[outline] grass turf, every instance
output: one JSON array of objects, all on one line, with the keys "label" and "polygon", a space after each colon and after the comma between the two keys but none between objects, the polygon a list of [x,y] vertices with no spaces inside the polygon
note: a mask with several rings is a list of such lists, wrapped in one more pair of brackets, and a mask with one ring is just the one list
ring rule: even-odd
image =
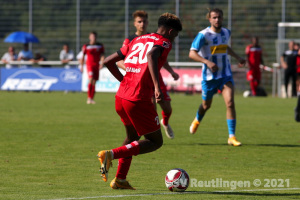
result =
[{"label": "grass turf", "polygon": [[[243,147],[232,147],[227,145],[227,127],[225,117],[226,110],[222,96],[215,96],[212,107],[207,113],[195,135],[190,135],[188,129],[201,100],[200,95],[187,96],[182,94],[171,94],[173,111],[170,123],[175,133],[175,139],[171,140],[164,136],[164,144],[162,148],[152,153],[134,157],[128,178],[137,191],[119,190],[112,190],[108,185],[116,173],[117,161],[113,161],[114,167],[110,170],[108,183],[102,181],[99,174],[99,163],[96,156],[99,150],[114,148],[120,146],[125,136],[123,125],[114,109],[114,94],[98,93],[96,97],[97,105],[85,105],[86,93],[70,93],[66,94],[58,92],[45,93],[25,92],[1,92],[0,93],[0,192],[0,199],[111,199],[123,194],[122,199],[255,199],[300,199],[300,172],[299,168],[300,146],[299,123],[295,123],[293,110],[297,99],[263,98],[246,98],[236,95],[237,125],[237,138],[243,143]],[[195,184],[183,193],[173,193],[168,191],[164,183],[164,177],[168,170],[178,167],[185,169],[194,181],[208,181],[220,179],[232,183],[236,181],[251,182],[250,187],[227,187],[199,187]],[[262,180],[261,186],[255,187],[252,182],[256,179]],[[281,189],[281,178],[284,182]],[[141,194],[145,196],[136,196]]]}]

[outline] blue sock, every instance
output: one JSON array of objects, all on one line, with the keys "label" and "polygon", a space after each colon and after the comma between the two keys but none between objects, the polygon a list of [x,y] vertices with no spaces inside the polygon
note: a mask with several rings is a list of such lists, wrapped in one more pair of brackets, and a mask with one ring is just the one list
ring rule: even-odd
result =
[{"label": "blue sock", "polygon": [[196,113],[196,118],[199,122],[203,120],[201,119],[205,116],[200,114],[199,113],[199,112]]},{"label": "blue sock", "polygon": [[236,123],[236,119],[227,119],[227,123],[228,127],[229,137],[235,136]]}]

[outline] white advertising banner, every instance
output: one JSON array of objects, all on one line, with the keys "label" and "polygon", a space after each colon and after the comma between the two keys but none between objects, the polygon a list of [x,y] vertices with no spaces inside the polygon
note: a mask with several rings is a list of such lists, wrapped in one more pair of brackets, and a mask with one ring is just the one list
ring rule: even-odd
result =
[{"label": "white advertising banner", "polygon": [[[96,83],[96,92],[117,92],[118,88],[119,88],[120,82],[116,79],[115,78],[106,67],[105,67],[101,69],[99,75],[99,79]],[[88,78],[86,68],[84,65],[84,70],[82,76],[82,91],[86,92],[87,91],[88,83]],[[125,71],[119,68],[119,69],[123,75],[125,75]]]}]

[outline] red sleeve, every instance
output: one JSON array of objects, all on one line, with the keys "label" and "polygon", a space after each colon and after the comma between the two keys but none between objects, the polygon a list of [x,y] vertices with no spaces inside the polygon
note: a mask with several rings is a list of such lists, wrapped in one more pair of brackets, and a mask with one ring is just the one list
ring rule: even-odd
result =
[{"label": "red sleeve", "polygon": [[245,54],[248,55],[251,47],[251,45],[248,45],[245,50]]},{"label": "red sleeve", "polygon": [[125,58],[129,50],[129,45],[128,44],[124,46],[120,49],[120,51],[123,55]]},{"label": "red sleeve", "polygon": [[82,50],[83,54],[86,54],[86,45],[83,45]]},{"label": "red sleeve", "polygon": [[130,42],[130,41],[127,37],[123,42],[122,48],[123,47],[129,44]]},{"label": "red sleeve", "polygon": [[300,56],[298,55],[296,60],[296,64],[299,69],[300,66]]},{"label": "red sleeve", "polygon": [[166,57],[172,48],[172,44],[169,40],[165,39],[162,39],[158,41],[154,46],[158,46],[162,47],[163,51],[163,53],[166,52],[165,55],[166,53]]}]

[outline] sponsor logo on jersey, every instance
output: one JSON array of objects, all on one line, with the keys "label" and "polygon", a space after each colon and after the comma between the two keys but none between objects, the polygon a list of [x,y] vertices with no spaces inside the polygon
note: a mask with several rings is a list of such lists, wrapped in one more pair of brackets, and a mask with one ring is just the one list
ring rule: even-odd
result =
[{"label": "sponsor logo on jersey", "polygon": [[102,48],[102,45],[89,45],[85,48],[88,49],[94,49],[98,50]]},{"label": "sponsor logo on jersey", "polygon": [[39,72],[35,70],[29,70],[31,69],[27,70],[22,70],[17,72],[13,74],[9,77],[6,80],[3,84],[1,88],[3,90],[49,90],[52,85],[58,82],[58,79],[55,77],[45,76],[43,75]]},{"label": "sponsor logo on jersey", "polygon": [[217,54],[223,54],[227,53],[227,48],[228,46],[224,44],[220,45],[212,46],[210,47],[211,53],[212,55]]},{"label": "sponsor logo on jersey", "polygon": [[250,50],[252,52],[257,51],[261,51],[261,48],[259,47],[251,47]]},{"label": "sponsor logo on jersey", "polygon": [[141,69],[142,68],[140,68],[126,67],[126,72],[139,73],[140,73]]},{"label": "sponsor logo on jersey", "polygon": [[137,40],[147,38],[155,40],[159,40],[160,39],[152,35],[143,35],[145,36],[141,36],[137,38]]}]

